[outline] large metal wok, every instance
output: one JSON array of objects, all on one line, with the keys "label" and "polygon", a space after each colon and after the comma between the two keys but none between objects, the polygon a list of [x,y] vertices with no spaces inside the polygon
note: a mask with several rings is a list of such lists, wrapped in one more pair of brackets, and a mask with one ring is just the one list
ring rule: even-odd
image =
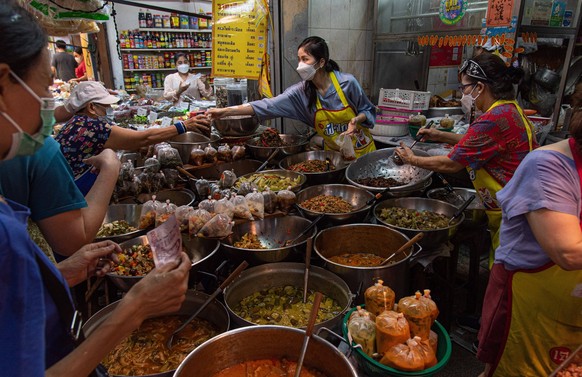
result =
[{"label": "large metal wok", "polygon": [[[299,329],[277,326],[253,326],[232,330],[209,340],[189,354],[176,371],[174,377],[209,377],[227,368],[245,361],[268,359],[280,359],[285,358],[291,361],[297,361],[305,333]],[[318,336],[314,335],[309,342],[304,362],[305,367],[317,369],[330,377],[357,377],[358,373],[345,356],[334,346]]]},{"label": "large metal wok", "polygon": [[[304,236],[291,245],[285,246],[286,241],[294,239],[313,222],[309,220],[298,216],[285,216],[283,217],[272,217],[261,220],[242,223],[234,226],[230,235],[221,241],[224,252],[230,259],[240,260],[244,259],[251,264],[258,264],[289,261],[303,261],[305,252],[307,239],[315,236],[317,232],[317,228],[312,229],[309,234]],[[257,235],[263,245],[269,249],[248,249],[236,247],[233,245],[248,233]]]},{"label": "large metal wok", "polygon": [[335,168],[332,170],[321,172],[305,172],[301,171],[301,173],[305,175],[307,179],[306,185],[311,185],[335,183],[340,183],[343,179],[345,175],[345,171],[349,163],[343,159],[340,152],[329,150],[331,151],[311,151],[303,152],[290,156],[284,158],[279,164],[280,168],[288,170],[291,165],[311,160],[326,160],[328,157]]},{"label": "large metal wok", "polygon": [[[210,302],[206,308],[202,310],[198,317],[206,320],[216,326],[220,333],[226,332],[230,327],[230,321],[228,313],[225,306],[215,299]],[[209,296],[201,292],[189,290],[186,294],[186,298],[179,311],[170,315],[178,315],[189,316],[197,310],[209,297]],[[120,301],[116,301],[102,309],[92,316],[87,321],[83,326],[83,330],[86,336],[90,336],[91,332],[95,330],[98,326],[107,321],[110,315],[116,308]],[[147,377],[172,377],[174,370],[171,371],[148,375]]]},{"label": "large metal wok", "polygon": [[[386,200],[375,206],[374,211],[374,215],[377,221],[385,225],[402,233],[411,238],[422,231],[420,230],[405,228],[390,224],[383,220],[380,216],[382,209],[394,207],[399,207],[421,211],[426,210],[442,214],[450,219],[459,210],[454,205],[438,200],[423,198],[395,198]],[[462,214],[454,220],[450,226],[433,230],[422,230],[424,237],[417,243],[424,249],[431,250],[452,238],[456,232],[459,225],[463,222],[465,215]]]},{"label": "large metal wok", "polygon": [[[244,298],[256,292],[276,287],[281,287],[289,285],[303,288],[305,264],[301,263],[270,263],[245,270],[224,292],[224,300],[235,326],[248,326],[256,324],[247,321],[236,314],[233,310]],[[330,329],[340,324],[342,315],[350,308],[353,297],[347,284],[340,278],[334,274],[322,268],[312,266],[310,269],[308,289],[320,292],[336,301],[342,309],[341,313],[330,320],[315,324],[315,328],[325,327]]]},{"label": "large metal wok", "polygon": [[253,138],[246,142],[245,146],[253,158],[263,161],[265,161],[276,149],[278,152],[272,160],[279,160],[284,157],[298,153],[304,150],[309,141],[307,137],[301,135],[287,134],[281,134],[279,135],[285,144],[283,147],[265,147],[260,144],[260,137]]},{"label": "large metal wok", "polygon": [[[350,184],[360,187],[372,192],[382,192],[387,187],[375,187],[363,185],[356,182],[357,179],[372,177],[380,177],[391,178],[404,183],[403,185],[395,186],[391,187],[391,192],[395,193],[423,187],[433,172],[429,170],[413,166],[408,164],[400,165],[395,164],[392,157],[396,148],[386,148],[366,154],[360,157],[346,169],[346,178]],[[415,155],[429,157],[428,153],[414,148]]]}]

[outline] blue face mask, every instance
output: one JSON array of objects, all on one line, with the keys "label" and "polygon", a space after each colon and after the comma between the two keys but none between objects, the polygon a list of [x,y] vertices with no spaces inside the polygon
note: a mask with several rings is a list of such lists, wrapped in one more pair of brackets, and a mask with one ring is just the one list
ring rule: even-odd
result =
[{"label": "blue face mask", "polygon": [[26,133],[6,112],[0,112],[3,117],[15,127],[19,131],[12,134],[12,141],[11,146],[4,160],[8,160],[18,156],[27,156],[32,155],[40,149],[44,144],[45,139],[52,134],[53,127],[55,123],[54,113],[56,105],[54,97],[40,97],[21,79],[17,75],[11,71],[10,74],[37,100],[41,105],[40,114],[42,122],[42,126],[39,132],[33,135]]}]

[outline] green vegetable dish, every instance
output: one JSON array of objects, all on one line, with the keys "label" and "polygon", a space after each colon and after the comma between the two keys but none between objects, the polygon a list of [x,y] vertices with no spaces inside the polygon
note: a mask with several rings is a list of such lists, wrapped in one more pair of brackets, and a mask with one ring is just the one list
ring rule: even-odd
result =
[{"label": "green vegetable dish", "polygon": [[132,232],[138,229],[130,225],[127,221],[123,220],[117,220],[110,223],[106,223],[101,226],[97,234],[97,237],[108,237],[120,235]]},{"label": "green vegetable dish", "polygon": [[[274,287],[267,290],[262,290],[244,298],[233,310],[236,314],[247,321],[260,325],[280,325],[300,328],[306,326],[309,318],[315,295],[314,291],[309,290],[306,304],[303,303],[303,289],[291,286],[286,286],[282,287]],[[324,294],[317,317],[316,323],[322,322],[332,319],[341,313],[342,309],[337,302]]]},{"label": "green vegetable dish", "polygon": [[425,210],[419,211],[411,209],[396,207],[384,208],[379,215],[380,219],[388,224],[402,228],[420,230],[433,230],[445,228],[449,226],[448,223],[449,219],[444,215],[434,212]]},{"label": "green vegetable dish", "polygon": [[235,184],[236,189],[240,188],[241,184],[245,182],[254,183],[260,191],[264,191],[268,186],[271,191],[279,191],[285,189],[290,186],[293,187],[299,185],[301,182],[301,177],[297,177],[293,179],[276,174],[267,173],[261,174],[262,173],[257,173],[247,177],[240,177]]}]

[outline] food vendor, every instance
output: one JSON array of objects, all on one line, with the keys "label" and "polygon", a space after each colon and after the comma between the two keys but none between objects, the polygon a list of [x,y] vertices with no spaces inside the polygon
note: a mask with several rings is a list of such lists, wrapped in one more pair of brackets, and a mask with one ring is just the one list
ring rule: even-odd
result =
[{"label": "food vendor", "polygon": [[76,47],[74,51],[73,55],[78,65],[75,69],[75,73],[76,77],[69,80],[69,82],[74,82],[87,81],[88,79],[87,73],[86,64],[84,60],[83,52],[81,47]]},{"label": "food vendor", "polygon": [[492,239],[492,246],[490,254],[490,265],[493,260],[493,252],[499,244],[499,229],[501,221],[501,210],[495,194],[508,183],[520,163],[529,152],[538,146],[533,131],[533,127],[515,100],[515,93],[513,84],[519,82],[523,75],[523,70],[513,67],[507,67],[499,56],[488,53],[483,53],[462,64],[459,71],[460,84],[459,89],[463,95],[461,100],[463,111],[473,113],[477,110],[484,112],[470,126],[465,135],[431,129],[422,129],[417,133],[424,136],[423,140],[431,140],[450,144],[455,146],[448,156],[436,156],[426,157],[416,156],[413,151],[403,143],[395,152],[405,163],[442,173],[454,173],[466,168],[476,190],[487,210],[488,224]]},{"label": "food vendor", "polygon": [[548,376],[572,352],[578,348],[582,341],[582,233],[581,229],[582,185],[582,83],[571,97],[574,111],[569,132],[572,138],[542,147],[527,155],[516,171],[512,179],[496,196],[502,206],[503,220],[500,231],[500,245],[495,252],[495,262],[492,269],[484,299],[477,358],[487,364],[483,376]]},{"label": "food vendor", "polygon": [[337,63],[329,58],[329,50],[325,41],[319,37],[313,36],[305,39],[298,47],[298,65],[297,70],[303,81],[292,86],[276,97],[264,99],[233,107],[211,109],[207,112],[211,118],[219,118],[236,115],[256,115],[262,120],[278,117],[292,118],[313,126],[318,134],[323,137],[326,149],[338,150],[337,138],[342,134],[351,136],[356,157],[375,150],[375,145],[369,130],[374,126],[376,114],[375,106],[369,100],[358,82],[353,75],[341,72]]},{"label": "food vendor", "polygon": [[142,147],[165,141],[177,135],[190,131],[209,134],[209,122],[206,116],[200,115],[181,122],[175,122],[174,127],[152,128],[141,131],[123,128],[112,123],[110,116],[113,111],[111,104],[116,103],[118,98],[111,95],[103,85],[94,81],[80,82],[73,90],[65,106],[67,112],[75,114],[62,128],[54,139],[61,145],[61,150],[71,167],[78,186],[84,195],[89,191],[97,177],[85,160],[107,148],[115,150],[136,150]]},{"label": "food vendor", "polygon": [[190,66],[186,54],[182,53],[175,53],[174,59],[177,72],[167,75],[164,81],[164,98],[175,103],[179,102],[182,95],[185,95],[197,100],[211,97],[213,93],[212,88],[209,83],[206,76],[197,75],[190,73]]},{"label": "food vendor", "polygon": [[[140,325],[147,318],[177,311],[185,299],[190,261],[185,253],[181,254],[180,261],[153,270],[130,290],[114,309],[109,318],[100,325],[83,341],[72,333],[80,329],[82,323],[70,297],[69,288],[95,275],[103,277],[112,265],[102,258],[118,259],[112,254],[121,251],[118,245],[110,241],[87,245],[63,262],[55,266],[30,239],[26,231],[26,219],[30,213],[28,208],[0,196],[0,265],[3,281],[0,287],[0,321],[5,324],[0,330],[0,342],[4,347],[0,360],[0,369],[3,376],[66,376],[75,377],[88,376],[114,346]],[[0,164],[16,156],[31,156],[41,148],[54,123],[52,114],[55,104],[48,87],[53,83],[47,47],[48,37],[33,15],[11,2],[1,2],[0,7],[0,110]]]}]

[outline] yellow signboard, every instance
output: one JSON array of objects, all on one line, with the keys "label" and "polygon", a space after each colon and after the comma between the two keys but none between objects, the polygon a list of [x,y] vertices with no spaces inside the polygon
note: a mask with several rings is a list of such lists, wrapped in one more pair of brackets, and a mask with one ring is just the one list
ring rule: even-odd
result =
[{"label": "yellow signboard", "polygon": [[267,39],[268,13],[267,0],[242,0],[238,1],[228,0],[213,0],[213,57],[212,77],[225,77],[244,78],[256,80],[260,77],[263,56],[266,49]]}]

